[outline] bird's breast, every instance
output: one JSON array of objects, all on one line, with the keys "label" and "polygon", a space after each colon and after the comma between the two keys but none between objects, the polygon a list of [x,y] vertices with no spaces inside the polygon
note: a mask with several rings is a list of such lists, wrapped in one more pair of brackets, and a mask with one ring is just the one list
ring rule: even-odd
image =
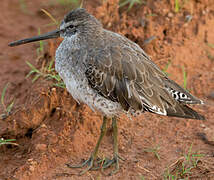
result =
[{"label": "bird's breast", "polygon": [[102,96],[97,92],[93,89],[91,87],[88,82],[88,80],[85,74],[86,70],[86,67],[85,67],[87,63],[85,63],[89,57],[87,48],[84,48],[84,45],[80,43],[69,42],[64,40],[57,49],[56,54],[55,68],[64,82],[68,91],[77,102],[82,102],[86,104],[93,110],[97,110],[102,113],[111,116],[117,114],[117,112],[121,110],[121,108],[119,104],[111,101]]}]

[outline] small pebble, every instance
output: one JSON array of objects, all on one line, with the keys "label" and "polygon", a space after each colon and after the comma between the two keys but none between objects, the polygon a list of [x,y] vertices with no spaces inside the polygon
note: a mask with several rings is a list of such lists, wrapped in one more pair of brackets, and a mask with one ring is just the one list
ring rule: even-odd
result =
[{"label": "small pebble", "polygon": [[171,12],[169,12],[168,15],[169,18],[173,18],[174,16],[175,15]]},{"label": "small pebble", "polygon": [[146,20],[145,19],[141,19],[141,21],[140,22],[142,27],[145,27],[146,25]]},{"label": "small pebble", "polygon": [[33,161],[33,158],[31,158],[26,161],[30,161],[29,162]]},{"label": "small pebble", "polygon": [[33,166],[30,166],[29,169],[32,173],[35,169]]},{"label": "small pebble", "polygon": [[152,40],[156,39],[156,36],[152,36],[150,37],[145,40],[144,39],[143,46],[149,44]]},{"label": "small pebble", "polygon": [[56,92],[56,88],[52,88],[51,90],[55,92]]},{"label": "small pebble", "polygon": [[39,127],[42,128],[46,128],[48,127],[44,124],[43,124]]},{"label": "small pebble", "polygon": [[37,144],[35,148],[36,150],[41,151],[46,151],[47,147],[47,145],[45,144]]},{"label": "small pebble", "polygon": [[203,124],[201,124],[199,125],[203,128],[205,128],[207,127]]},{"label": "small pebble", "polygon": [[186,23],[187,22],[190,22],[192,19],[193,18],[192,15],[187,15],[185,18]]}]

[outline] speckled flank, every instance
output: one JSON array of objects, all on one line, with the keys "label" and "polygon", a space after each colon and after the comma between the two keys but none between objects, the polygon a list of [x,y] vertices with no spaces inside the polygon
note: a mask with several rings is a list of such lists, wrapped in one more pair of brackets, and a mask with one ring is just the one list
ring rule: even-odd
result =
[{"label": "speckled flank", "polygon": [[[111,116],[115,115],[119,112],[123,110],[122,109],[119,103],[111,101],[100,95],[93,89],[89,86],[88,81],[86,77],[84,72],[86,68],[84,64],[82,63],[86,61],[87,55],[87,51],[84,50],[84,48],[81,48],[77,35],[74,35],[73,37],[67,38],[61,43],[56,52],[56,62],[55,66],[56,70],[59,74],[63,80],[66,85],[66,87],[69,92],[72,96],[77,102],[82,102],[86,104],[93,110],[97,110],[106,115]],[[79,58],[71,56],[71,52],[74,52],[77,51],[82,55]]]}]

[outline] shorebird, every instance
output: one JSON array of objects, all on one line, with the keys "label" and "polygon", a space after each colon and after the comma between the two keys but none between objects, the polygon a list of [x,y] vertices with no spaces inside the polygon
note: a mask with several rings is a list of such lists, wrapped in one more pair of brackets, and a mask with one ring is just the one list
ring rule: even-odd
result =
[{"label": "shorebird", "polygon": [[59,29],[42,35],[13,42],[8,45],[13,46],[46,39],[61,37],[65,38],[56,50],[55,68],[63,80],[69,92],[77,102],[82,102],[86,104],[92,109],[103,113],[103,121],[100,136],[94,150],[89,159],[79,166],[75,166],[67,165],[70,167],[81,167],[88,166],[80,173],[82,174],[94,168],[94,165],[97,159],[98,148],[106,131],[106,124],[108,119],[112,119],[113,137],[114,142],[113,147],[113,159],[106,161],[101,168],[106,168],[114,164],[115,168],[112,172],[112,174],[118,171],[119,167],[119,161],[117,137],[117,117],[122,113],[129,113],[137,115],[147,112],[155,113],[161,115],[203,120],[206,118],[187,106],[187,104],[203,104],[203,101],[195,97],[166,76],[152,61],[148,55],[135,43],[123,36],[103,28],[101,23],[92,15],[82,8],[78,8],[68,13],[61,22]]}]

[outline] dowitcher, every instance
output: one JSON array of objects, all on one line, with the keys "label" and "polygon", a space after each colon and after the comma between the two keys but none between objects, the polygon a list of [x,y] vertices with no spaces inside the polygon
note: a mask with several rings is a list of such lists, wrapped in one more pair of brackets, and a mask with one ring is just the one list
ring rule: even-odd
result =
[{"label": "dowitcher", "polygon": [[95,148],[89,159],[79,166],[68,166],[73,167],[79,167],[88,166],[82,173],[94,168],[94,164],[97,157],[98,149],[102,139],[106,131],[106,124],[108,119],[112,118],[113,136],[114,143],[113,150],[114,150],[113,159],[106,161],[102,167],[106,168],[115,163],[115,168],[113,173],[117,172],[119,168],[119,161],[117,137],[117,117],[122,113],[140,114],[146,112],[155,113],[161,115],[203,120],[205,118],[186,105],[189,104],[203,104],[203,101],[195,97],[166,76],[151,60],[149,56],[135,43],[123,36],[107,30],[103,28],[101,23],[84,9],[80,8],[68,13],[62,21],[59,29],[42,35],[13,42],[8,45],[13,46],[41,40],[60,37],[64,38],[56,52],[55,68],[63,80],[69,92],[77,102],[82,102],[86,104],[92,109],[103,113],[103,121],[101,129],[101,133]]}]

